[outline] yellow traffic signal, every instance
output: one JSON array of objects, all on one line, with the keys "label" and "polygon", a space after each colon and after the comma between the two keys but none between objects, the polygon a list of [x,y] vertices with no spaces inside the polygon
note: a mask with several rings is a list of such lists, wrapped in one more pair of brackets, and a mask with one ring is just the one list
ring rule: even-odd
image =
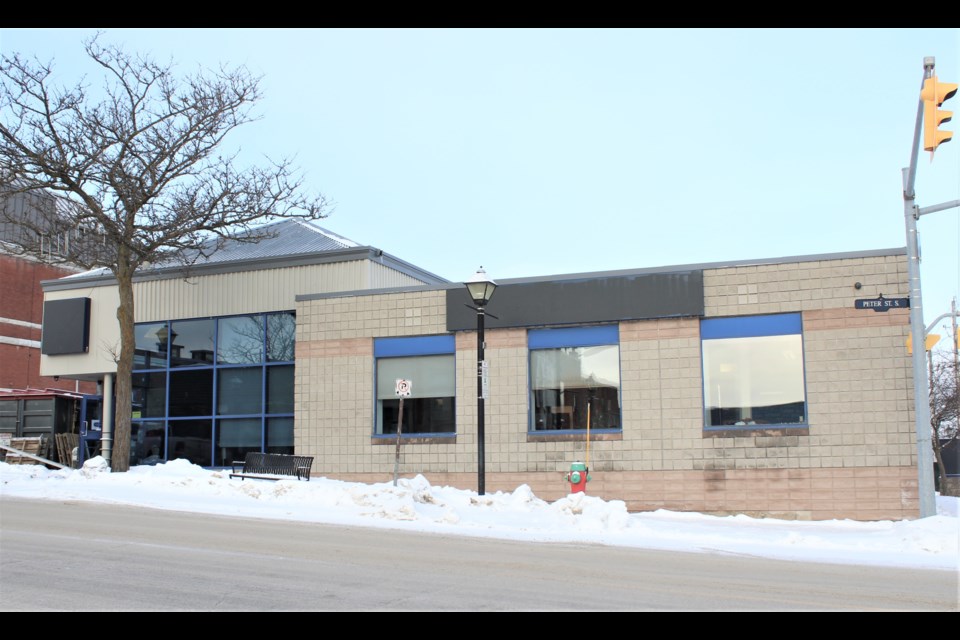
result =
[{"label": "yellow traffic signal", "polygon": [[957,93],[958,85],[954,83],[940,83],[935,75],[924,80],[920,98],[924,101],[924,149],[933,152],[939,145],[952,139],[953,133],[949,131],[939,131],[939,126],[952,119],[953,112],[938,109],[944,102],[952,97]]},{"label": "yellow traffic signal", "polygon": [[[927,334],[925,338],[925,351],[931,351],[934,346],[938,343],[941,338],[941,336],[937,334]],[[907,346],[908,354],[913,354],[912,345],[912,335],[908,334],[907,341]]]}]

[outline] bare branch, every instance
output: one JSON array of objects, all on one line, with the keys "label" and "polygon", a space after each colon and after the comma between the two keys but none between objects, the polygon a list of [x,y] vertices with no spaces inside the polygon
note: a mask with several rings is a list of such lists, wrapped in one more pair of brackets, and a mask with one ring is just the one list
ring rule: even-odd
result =
[{"label": "bare branch", "polygon": [[[99,267],[109,269],[117,279],[121,303],[117,315],[122,331],[117,376],[117,428],[129,437],[130,381],[134,351],[132,279],[144,265],[190,264],[218,249],[228,239],[254,243],[269,234],[257,226],[279,218],[319,219],[328,214],[329,204],[322,195],[305,195],[303,177],[287,159],[239,168],[236,156],[222,153],[221,144],[233,130],[256,119],[252,110],[261,98],[260,79],[241,66],[177,75],[172,63],[163,64],[104,43],[99,36],[85,42],[86,53],[105,77],[101,100],[93,101],[82,83],[66,88],[52,85],[52,65],[26,59],[14,52],[0,57],[0,224],[21,252],[52,262],[69,262],[89,269]],[[126,469],[122,451],[114,459],[115,470]]]}]

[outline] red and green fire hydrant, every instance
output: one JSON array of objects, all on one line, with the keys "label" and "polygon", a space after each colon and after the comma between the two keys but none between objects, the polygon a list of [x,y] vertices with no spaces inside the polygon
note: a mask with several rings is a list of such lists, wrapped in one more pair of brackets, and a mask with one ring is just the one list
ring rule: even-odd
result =
[{"label": "red and green fire hydrant", "polygon": [[570,484],[570,493],[585,492],[587,482],[591,479],[586,466],[581,462],[577,461],[572,463],[570,472],[565,477]]}]

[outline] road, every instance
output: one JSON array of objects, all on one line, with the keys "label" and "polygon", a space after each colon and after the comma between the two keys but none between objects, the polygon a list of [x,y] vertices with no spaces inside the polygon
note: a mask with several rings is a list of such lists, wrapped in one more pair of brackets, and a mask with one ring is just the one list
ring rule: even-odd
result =
[{"label": "road", "polygon": [[4,499],[0,501],[0,610],[183,611],[508,611],[647,610],[670,611],[901,611],[958,611],[957,572],[786,562],[739,556],[667,552],[593,545],[518,542],[217,516],[92,503]]}]

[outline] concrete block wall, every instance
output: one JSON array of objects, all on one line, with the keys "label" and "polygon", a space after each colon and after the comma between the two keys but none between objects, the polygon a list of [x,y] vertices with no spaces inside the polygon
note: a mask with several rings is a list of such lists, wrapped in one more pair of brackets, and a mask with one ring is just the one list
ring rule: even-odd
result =
[{"label": "concrete block wall", "polygon": [[[910,364],[905,345],[909,319],[906,311],[877,312],[853,309],[855,298],[907,297],[905,259],[903,255],[708,269],[704,274],[707,317],[790,312],[802,313],[809,427],[717,432],[704,432],[699,317],[631,321],[619,323],[623,433],[594,435],[590,443],[591,493],[625,501],[633,511],[659,508],[800,518],[901,518],[918,516]],[[372,438],[374,419],[374,337],[445,334],[444,291],[317,299],[298,303],[296,410],[297,452],[317,456],[314,468],[319,475],[384,482],[393,476],[394,442]],[[584,434],[529,434],[527,329],[487,330],[486,357],[490,364],[490,396],[485,405],[486,489],[509,491],[528,483],[541,498],[554,499],[568,492],[563,476],[572,461],[587,458]],[[424,473],[431,481],[476,489],[477,464],[476,417],[476,332],[456,334],[457,434],[451,438],[421,439],[403,444],[401,473]]]}]

